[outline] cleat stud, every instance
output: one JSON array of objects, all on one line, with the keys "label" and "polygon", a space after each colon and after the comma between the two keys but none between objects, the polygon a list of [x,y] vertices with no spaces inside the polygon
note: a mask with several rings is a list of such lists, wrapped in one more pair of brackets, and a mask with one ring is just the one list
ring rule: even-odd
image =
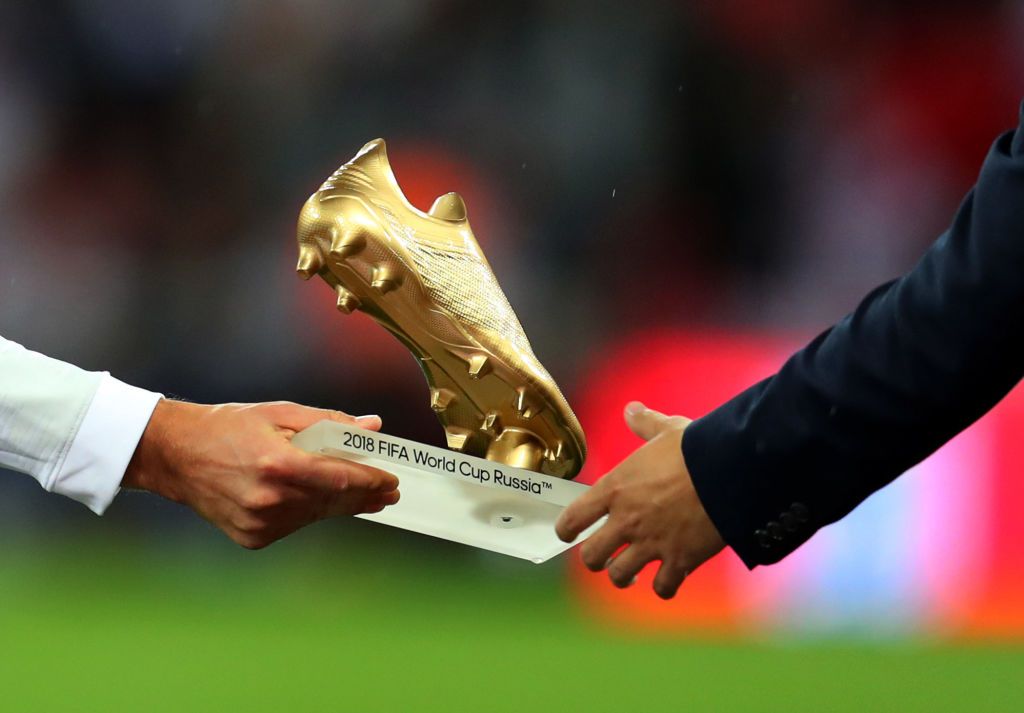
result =
[{"label": "cleat stud", "polygon": [[360,306],[360,301],[353,293],[340,284],[335,287],[335,291],[337,296],[337,309],[345,314],[349,314]]},{"label": "cleat stud", "polygon": [[449,427],[445,429],[448,448],[457,451],[463,451],[467,444],[471,432],[466,429],[455,427]]},{"label": "cleat stud", "polygon": [[398,285],[397,283],[391,280],[373,280],[371,284],[373,288],[384,294],[385,294],[395,289]]},{"label": "cleat stud", "polygon": [[486,414],[483,419],[480,430],[490,434],[496,433],[502,429],[499,413],[493,411]]},{"label": "cleat stud", "polygon": [[301,246],[296,269],[301,278],[307,280],[317,273],[323,266],[323,261],[319,251],[315,246]]},{"label": "cleat stud", "polygon": [[542,401],[540,401],[532,391],[524,386],[517,389],[514,401],[514,406],[517,414],[522,418],[527,420],[532,418],[544,410]]},{"label": "cleat stud", "polygon": [[383,294],[385,294],[397,288],[402,283],[399,274],[391,267],[382,265],[374,268],[372,274],[371,286]]},{"label": "cleat stud", "polygon": [[431,394],[431,409],[437,412],[443,411],[455,400],[456,396],[454,392],[448,389],[442,388],[431,388],[430,392]]},{"label": "cleat stud", "polygon": [[559,440],[554,443],[554,446],[545,451],[545,459],[550,462],[557,462],[563,457],[564,445],[563,441]]},{"label": "cleat stud", "polygon": [[474,379],[478,379],[491,372],[491,365],[488,355],[478,353],[469,357],[468,362],[468,372],[470,377]]},{"label": "cleat stud", "polygon": [[351,226],[347,226],[332,230],[331,245],[329,253],[334,260],[343,260],[360,252],[366,247],[366,239],[363,229]]}]

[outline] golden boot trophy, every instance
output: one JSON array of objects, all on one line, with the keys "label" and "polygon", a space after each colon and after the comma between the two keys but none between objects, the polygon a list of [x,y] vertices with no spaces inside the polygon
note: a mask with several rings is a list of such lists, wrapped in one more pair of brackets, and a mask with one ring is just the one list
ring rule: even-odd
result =
[{"label": "golden boot trophy", "polygon": [[[325,443],[326,434],[296,436],[296,445],[348,458],[375,459],[402,479],[402,502],[371,519],[387,521],[388,513],[405,508],[408,518],[391,524],[541,561],[552,554],[512,552],[483,543],[478,536],[439,531],[439,522],[423,524],[407,502],[410,480],[398,471],[408,466],[452,477],[449,483],[418,494],[433,501],[418,506],[433,509],[433,520],[438,520],[437,504],[446,498],[456,521],[465,513],[474,521],[507,530],[551,524],[562,507],[585,486],[569,482],[581,470],[587,451],[581,426],[554,381],[536,357],[471,230],[465,204],[456,192],[440,196],[427,214],[415,208],[405,199],[389,165],[383,139],[367,143],[353,159],[336,170],[302,208],[298,223],[298,272],[305,280],[319,274],[334,291],[338,309],[346,314],[361,310],[395,335],[416,357],[429,383],[429,403],[444,427],[450,452],[379,434],[344,434],[337,424],[317,424],[337,431],[329,448]],[[479,506],[494,495],[461,489],[443,494],[436,489],[457,486],[496,488],[502,505]],[[513,504],[510,494],[528,498],[537,495],[564,502]],[[370,439],[368,447],[352,448],[353,442]],[[463,513],[450,501],[459,501],[471,512]],[[543,504],[556,508],[541,514]],[[536,529],[535,535],[555,535]]]}]

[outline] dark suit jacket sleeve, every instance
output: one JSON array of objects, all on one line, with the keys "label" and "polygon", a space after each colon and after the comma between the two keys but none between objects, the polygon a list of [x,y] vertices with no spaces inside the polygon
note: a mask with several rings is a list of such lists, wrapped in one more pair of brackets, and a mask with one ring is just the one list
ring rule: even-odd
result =
[{"label": "dark suit jacket sleeve", "polygon": [[987,156],[978,181],[961,206],[951,226],[908,274],[871,292],[853,312],[790,358],[776,375],[756,385],[694,423],[685,432],[682,449],[699,497],[720,533],[748,567],[776,562],[792,552],[820,528],[841,518],[871,494],[920,461],[995,405],[1024,375],[1024,105],[1019,128],[998,138]]}]

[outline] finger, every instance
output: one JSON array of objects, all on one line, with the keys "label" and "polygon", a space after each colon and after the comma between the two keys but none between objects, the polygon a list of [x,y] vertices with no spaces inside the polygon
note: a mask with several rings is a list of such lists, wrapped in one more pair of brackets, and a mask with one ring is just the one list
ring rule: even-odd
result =
[{"label": "finger", "polygon": [[274,417],[280,427],[295,431],[300,431],[324,420],[328,420],[371,430],[380,430],[382,423],[380,417],[376,415],[353,416],[340,411],[310,407],[291,403],[275,404]]},{"label": "finger", "polygon": [[392,474],[377,468],[345,460],[307,453],[294,449],[292,471],[292,476],[300,484],[327,492],[387,492],[396,490],[399,486],[399,479]]},{"label": "finger", "polygon": [[608,574],[610,579],[615,586],[622,588],[630,586],[635,580],[638,574],[648,562],[655,558],[646,553],[641,547],[634,545],[627,548],[613,558],[608,567]]},{"label": "finger", "polygon": [[578,537],[580,533],[608,512],[607,486],[602,486],[603,479],[597,484],[574,501],[562,512],[555,525],[556,534],[563,542],[572,542]]},{"label": "finger", "polygon": [[581,548],[580,552],[583,563],[592,571],[598,572],[604,569],[616,551],[628,542],[625,535],[614,523],[609,522],[588,539]]},{"label": "finger", "polygon": [[399,501],[399,491],[395,490],[388,493],[366,496],[363,500],[354,502],[351,498],[335,497],[326,507],[324,511],[324,517],[330,517],[342,515],[369,514],[376,514]]},{"label": "finger", "polygon": [[627,425],[634,434],[645,440],[650,440],[656,436],[669,425],[670,417],[660,412],[648,408],[639,401],[632,401],[625,408],[624,414]]},{"label": "finger", "polygon": [[684,565],[667,561],[663,561],[655,578],[653,587],[656,594],[661,598],[667,600],[674,597],[682,583],[689,574],[689,570]]},{"label": "finger", "polygon": [[325,503],[319,508],[320,517],[325,518],[329,517],[379,513],[399,500],[399,491],[395,490],[387,493],[361,493],[357,492],[320,494]]},{"label": "finger", "polygon": [[367,498],[366,507],[378,507],[382,508],[391,506],[399,503],[400,497],[400,490],[392,490],[387,492],[375,494]]},{"label": "finger", "polygon": [[364,429],[374,431],[379,431],[382,426],[382,420],[380,416],[375,414],[371,415],[350,416],[341,412],[329,411],[331,420]]}]

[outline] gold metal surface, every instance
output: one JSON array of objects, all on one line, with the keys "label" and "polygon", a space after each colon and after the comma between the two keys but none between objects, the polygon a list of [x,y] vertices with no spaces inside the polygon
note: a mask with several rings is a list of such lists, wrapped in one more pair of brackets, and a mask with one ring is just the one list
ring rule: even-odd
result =
[{"label": "gold metal surface", "polygon": [[449,449],[564,478],[573,478],[583,466],[586,446],[581,426],[554,381],[535,356],[521,326],[470,229],[465,204],[456,192],[440,196],[427,214],[416,209],[405,199],[389,165],[383,139],[368,142],[352,160],[338,169],[305,204],[298,220],[298,272],[305,280],[318,274],[333,288],[339,312],[363,311],[391,332],[416,356],[430,387],[430,405],[444,426]]}]

